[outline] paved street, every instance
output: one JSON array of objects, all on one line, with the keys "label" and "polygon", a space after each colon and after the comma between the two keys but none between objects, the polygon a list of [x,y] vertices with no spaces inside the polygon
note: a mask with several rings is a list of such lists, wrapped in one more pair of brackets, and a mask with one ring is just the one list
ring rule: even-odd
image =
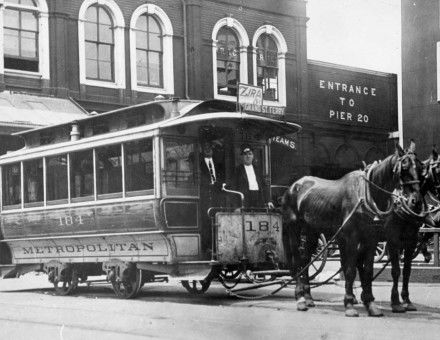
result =
[{"label": "paved street", "polygon": [[[119,300],[115,298],[109,285],[81,286],[75,296],[61,297],[55,295],[45,275],[28,274],[20,278],[0,281],[0,339],[131,339],[152,338],[175,339],[286,339],[292,338],[307,339],[410,339],[432,337],[440,333],[440,284],[412,284],[410,294],[419,311],[409,314],[392,314],[389,306],[390,282],[379,282],[375,284],[374,291],[378,302],[385,314],[384,318],[374,319],[367,316],[362,306],[358,306],[360,317],[355,319],[345,318],[342,303],[343,281],[315,289],[313,294],[317,300],[317,307],[304,313],[296,311],[292,288],[285,289],[275,297],[261,300],[240,300],[227,296],[222,286],[215,282],[204,296],[191,297],[177,282],[145,286],[136,300]],[[357,297],[361,291],[357,289]]]}]

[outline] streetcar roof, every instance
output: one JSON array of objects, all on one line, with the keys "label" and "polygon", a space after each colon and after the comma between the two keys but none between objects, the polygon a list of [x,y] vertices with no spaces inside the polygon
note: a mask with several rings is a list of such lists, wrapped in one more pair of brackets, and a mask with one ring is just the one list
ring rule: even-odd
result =
[{"label": "streetcar roof", "polygon": [[228,125],[228,123],[240,126],[244,128],[255,128],[261,131],[261,138],[267,138],[281,135],[285,135],[295,133],[301,130],[301,126],[297,124],[274,119],[267,117],[241,112],[218,112],[193,115],[192,116],[190,111],[187,115],[182,116],[171,119],[160,124],[159,128],[164,129],[177,126],[182,126],[187,125],[193,128],[209,123],[212,127]]}]

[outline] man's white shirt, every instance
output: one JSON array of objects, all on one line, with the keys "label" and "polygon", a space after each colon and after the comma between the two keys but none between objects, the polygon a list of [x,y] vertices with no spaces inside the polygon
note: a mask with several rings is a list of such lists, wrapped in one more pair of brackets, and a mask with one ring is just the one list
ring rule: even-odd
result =
[{"label": "man's white shirt", "polygon": [[[213,160],[214,159],[206,157],[204,158],[205,162],[206,166],[207,166],[208,170],[210,170],[210,166],[211,166],[214,178],[215,180],[216,178],[216,173],[214,165]],[[212,178],[211,179],[212,184],[214,184],[214,182]]]},{"label": "man's white shirt", "polygon": [[259,190],[258,183],[256,177],[255,171],[253,165],[244,165],[246,172],[249,184],[249,190]]}]

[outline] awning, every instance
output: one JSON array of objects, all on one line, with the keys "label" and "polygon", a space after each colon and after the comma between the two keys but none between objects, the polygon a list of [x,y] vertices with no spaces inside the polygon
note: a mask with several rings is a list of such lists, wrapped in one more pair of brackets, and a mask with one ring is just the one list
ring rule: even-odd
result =
[{"label": "awning", "polygon": [[1,130],[6,132],[10,129],[11,132],[30,129],[43,126],[63,123],[82,118],[88,115],[86,111],[73,101],[69,99],[33,95],[17,93],[6,91],[0,92],[0,124]]}]

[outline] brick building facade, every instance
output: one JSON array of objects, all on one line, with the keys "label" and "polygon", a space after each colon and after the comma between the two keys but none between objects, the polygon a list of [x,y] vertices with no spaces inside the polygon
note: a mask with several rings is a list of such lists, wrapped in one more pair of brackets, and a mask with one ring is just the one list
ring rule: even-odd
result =
[{"label": "brick building facade", "polygon": [[[306,2],[298,0],[159,0],[140,1],[136,0],[0,0],[0,47],[0,90],[22,92],[43,96],[70,99],[89,111],[102,112],[151,100],[157,96],[202,99],[215,98],[236,101],[236,86],[238,82],[262,86],[266,105],[285,108],[285,119],[302,124],[305,130],[296,137],[294,147],[286,148],[285,144],[274,141],[272,151],[274,162],[284,170],[274,170],[275,183],[286,184],[303,174],[310,173],[321,159],[322,150],[319,145],[327,142],[320,135],[328,135],[336,150],[341,147],[355,150],[356,157],[343,166],[332,159],[336,153],[329,153],[325,165],[353,169],[372,147],[386,153],[387,132],[396,130],[396,122],[390,120],[376,128],[360,127],[348,124],[337,125],[315,116],[309,109],[320,97],[310,98],[310,75],[318,66],[307,62],[306,27]],[[389,97],[383,105],[392,116],[395,109],[394,77],[375,74],[376,79],[383,78],[388,84]],[[363,80],[362,70],[356,72]],[[332,72],[342,71],[337,66]]]}]

